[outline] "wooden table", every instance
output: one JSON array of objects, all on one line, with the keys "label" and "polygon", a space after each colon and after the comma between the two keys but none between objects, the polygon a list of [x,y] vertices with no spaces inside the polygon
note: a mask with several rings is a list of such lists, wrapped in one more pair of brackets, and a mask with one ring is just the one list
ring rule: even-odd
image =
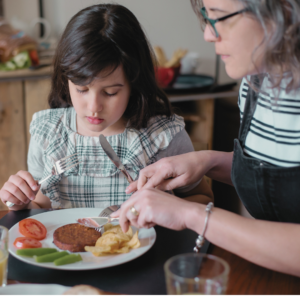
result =
[{"label": "wooden table", "polygon": [[293,276],[270,270],[252,263],[219,247],[213,245],[210,253],[222,258],[228,262],[231,268],[229,282],[227,292],[228,295],[300,295],[300,277]]},{"label": "wooden table", "polygon": [[[256,265],[241,258],[225,250],[211,244],[210,253],[226,260],[229,264],[231,269],[230,274],[229,282],[226,294],[231,295],[295,295],[300,294],[300,278],[273,271]],[[0,218],[4,217],[9,211],[0,211]],[[15,284],[20,282],[9,280],[7,284]],[[107,292],[107,294],[112,294],[114,293]]]}]

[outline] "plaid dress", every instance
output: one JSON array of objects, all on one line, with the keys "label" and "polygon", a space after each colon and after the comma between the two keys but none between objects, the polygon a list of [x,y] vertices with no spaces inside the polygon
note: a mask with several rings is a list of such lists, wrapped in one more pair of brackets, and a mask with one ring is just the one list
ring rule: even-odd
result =
[{"label": "plaid dress", "polygon": [[[81,163],[77,166],[60,175],[53,176],[42,184],[40,192],[49,197],[53,208],[104,207],[116,204],[121,204],[131,196],[124,193],[128,183],[123,173],[119,171],[106,155],[101,146],[98,137],[83,136],[71,129],[71,118],[74,113],[74,107],[69,108],[49,109],[34,114],[30,127],[31,138],[35,140],[42,147],[44,168],[42,179],[50,174],[54,162],[69,155],[76,153]],[[159,151],[166,149],[176,134],[183,130],[185,125],[182,117],[174,115],[170,118],[159,116],[155,117],[150,120],[148,127],[140,130],[126,128],[123,133],[107,137],[108,141],[134,180],[138,178],[139,171],[148,165],[156,161],[155,157]],[[34,178],[37,180],[42,178]]]}]

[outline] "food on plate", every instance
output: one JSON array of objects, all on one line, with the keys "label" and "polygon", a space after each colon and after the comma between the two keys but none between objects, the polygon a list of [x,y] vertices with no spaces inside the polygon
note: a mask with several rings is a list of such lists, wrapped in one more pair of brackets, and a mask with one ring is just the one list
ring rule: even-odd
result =
[{"label": "food on plate", "polygon": [[119,225],[106,224],[104,227],[104,231],[103,235],[99,238],[94,246],[85,246],[85,250],[92,253],[95,256],[102,256],[112,254],[124,253],[128,253],[131,249],[140,248],[140,242],[138,238],[138,230],[134,235],[131,226],[125,234]]},{"label": "food on plate", "polygon": [[56,261],[55,260],[70,254],[66,251],[62,251],[60,252],[55,252],[39,256],[35,256],[35,261],[39,263],[52,262]]},{"label": "food on plate", "polygon": [[186,55],[187,51],[187,50],[180,49],[180,48],[174,51],[173,55],[170,60],[167,60],[166,56],[163,49],[161,47],[157,46],[153,48],[157,59],[158,65],[159,67],[170,68],[175,68],[180,66],[181,59]]},{"label": "food on plate", "polygon": [[47,229],[46,228],[42,223],[37,220],[29,218],[25,219],[24,219],[19,222],[19,232],[26,237],[31,238],[38,239],[36,240],[41,240],[45,238],[47,233]]},{"label": "food on plate", "polygon": [[80,261],[82,261],[82,258],[80,254],[69,254],[67,255],[62,257],[55,260],[54,259],[54,263],[56,266],[60,266],[62,265],[74,263]]},{"label": "food on plate", "polygon": [[104,292],[97,288],[89,285],[77,285],[72,287],[63,293],[63,295],[100,295],[105,294]]},{"label": "food on plate", "polygon": [[39,256],[55,252],[57,252],[57,249],[53,248],[29,248],[25,249],[20,249],[16,250],[16,254],[22,256],[32,257],[35,256]]},{"label": "food on plate", "polygon": [[70,254],[66,251],[58,251],[56,252],[55,252],[39,256],[34,256],[36,262],[41,263],[53,262],[56,266],[57,266],[74,263],[82,260],[82,257],[78,254]]},{"label": "food on plate", "polygon": [[71,252],[81,252],[85,251],[84,246],[94,246],[97,240],[101,237],[101,233],[92,228],[86,227],[77,223],[71,223],[73,224],[68,224],[60,227],[55,230],[53,236],[53,243],[59,248],[63,250],[67,250]]},{"label": "food on plate", "polygon": [[29,248],[41,248],[43,244],[36,239],[25,237],[17,237],[14,242],[14,246],[20,249]]}]

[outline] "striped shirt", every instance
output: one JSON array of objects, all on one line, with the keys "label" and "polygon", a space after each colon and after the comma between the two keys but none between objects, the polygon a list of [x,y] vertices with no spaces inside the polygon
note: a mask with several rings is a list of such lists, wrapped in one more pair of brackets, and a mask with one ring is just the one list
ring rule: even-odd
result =
[{"label": "striped shirt", "polygon": [[[266,76],[261,87],[261,91],[258,96],[256,109],[252,118],[249,131],[246,137],[244,152],[251,156],[274,165],[285,167],[294,167],[300,165],[300,89],[286,94],[285,87],[287,83],[286,79],[282,80],[280,91],[272,89],[268,76]],[[240,109],[240,120],[242,121],[244,114],[244,109],[249,85],[244,77],[240,87],[238,104]]]}]

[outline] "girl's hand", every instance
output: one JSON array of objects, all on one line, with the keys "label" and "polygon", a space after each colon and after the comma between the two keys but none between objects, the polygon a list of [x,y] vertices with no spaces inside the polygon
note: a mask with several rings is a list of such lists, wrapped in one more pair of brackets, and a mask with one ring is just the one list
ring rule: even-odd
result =
[{"label": "girl's hand", "polygon": [[[129,199],[122,204],[120,209],[112,214],[111,217],[119,217],[119,222],[124,233],[127,232],[130,224],[137,227],[150,228],[157,224],[164,227],[175,230],[181,230],[187,228],[186,223],[187,218],[190,212],[196,204],[186,201],[162,191],[152,188],[148,189],[143,189],[134,193]],[[138,216],[133,215],[130,209],[133,206],[139,212]]]},{"label": "girl's hand", "polygon": [[30,173],[26,171],[20,171],[16,174],[11,176],[8,180],[4,185],[0,191],[0,198],[5,205],[9,201],[15,204],[12,208],[12,210],[16,210],[21,209],[31,201],[29,200],[34,200],[37,193],[39,189],[39,186]]},{"label": "girl's hand", "polygon": [[132,183],[127,187],[126,192],[128,194],[133,192],[142,188],[157,188],[161,190],[171,190],[194,183],[202,178],[210,168],[208,151],[202,151],[200,152],[192,152],[176,156],[164,158],[151,165],[146,167],[140,171],[138,180]]}]

